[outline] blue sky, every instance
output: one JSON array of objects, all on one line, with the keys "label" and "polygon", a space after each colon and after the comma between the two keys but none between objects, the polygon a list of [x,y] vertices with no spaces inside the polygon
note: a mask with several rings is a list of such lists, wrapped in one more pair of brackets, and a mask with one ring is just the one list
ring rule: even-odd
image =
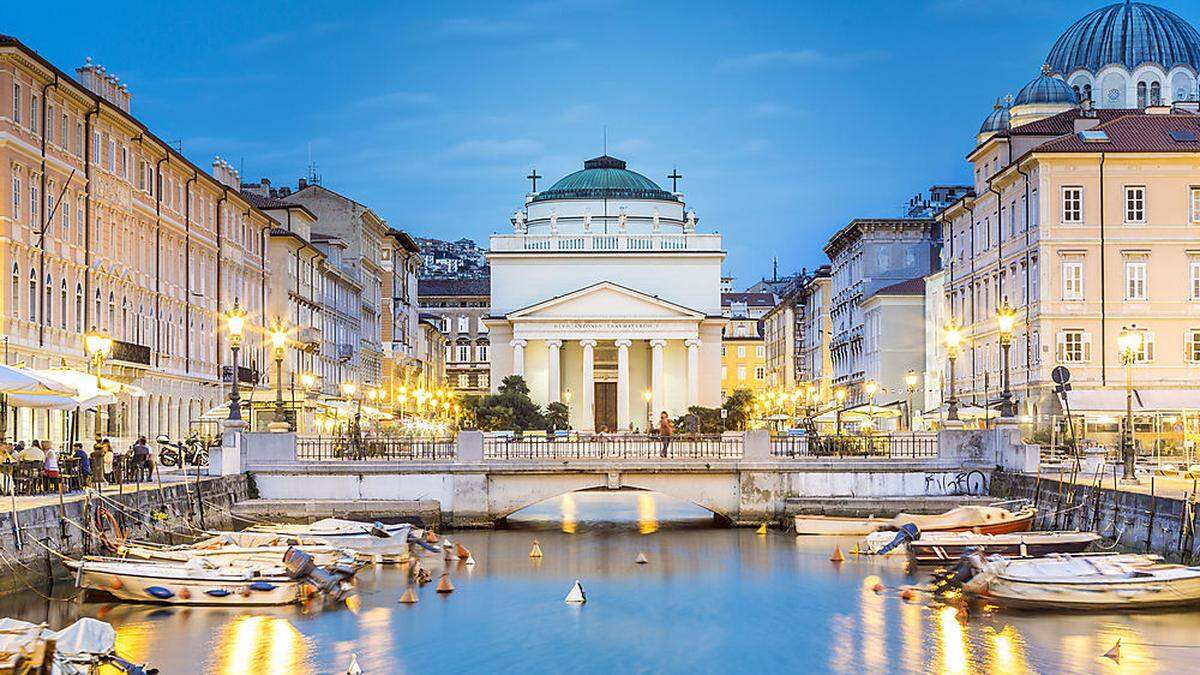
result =
[{"label": "blue sky", "polygon": [[[661,184],[676,165],[684,176],[680,186],[705,227],[724,233],[728,268],[741,287],[770,272],[771,256],[779,256],[781,272],[822,263],[824,240],[854,216],[895,216],[908,197],[931,184],[966,180],[964,156],[996,97],[1016,90],[1035,76],[1054,39],[1074,21],[1103,2],[935,0],[931,2],[650,2],[599,0],[517,3],[268,3],[212,1],[203,3],[56,4],[52,18],[38,3],[9,3],[0,22],[0,32],[16,36],[67,71],[90,55],[131,86],[135,113],[163,138],[181,141],[185,154],[204,167],[218,154],[243,168],[243,179],[295,184],[312,155],[325,184],[372,206],[393,225],[419,236],[478,239],[505,228],[529,186],[524,177],[534,165],[549,183],[601,152],[605,125],[610,152]],[[1183,0],[1156,3],[1200,23],[1200,10]]]}]

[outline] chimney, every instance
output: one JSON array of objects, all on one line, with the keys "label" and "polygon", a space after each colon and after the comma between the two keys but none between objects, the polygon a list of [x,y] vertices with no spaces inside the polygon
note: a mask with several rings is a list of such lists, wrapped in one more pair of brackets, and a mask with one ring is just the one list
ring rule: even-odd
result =
[{"label": "chimney", "polygon": [[1099,117],[1079,117],[1074,119],[1073,124],[1074,133],[1078,133],[1082,131],[1090,130],[1100,125]]},{"label": "chimney", "polygon": [[88,90],[128,113],[131,106],[131,95],[127,85],[121,83],[118,77],[107,72],[104,67],[93,64],[91,57],[86,57],[84,65],[76,69],[76,77]]},{"label": "chimney", "polygon": [[307,186],[307,178],[301,177],[298,182],[298,190],[304,190]]},{"label": "chimney", "polygon": [[1164,115],[1172,113],[1172,107],[1169,105],[1156,105],[1154,106],[1150,106],[1145,109],[1145,114],[1150,115]]}]

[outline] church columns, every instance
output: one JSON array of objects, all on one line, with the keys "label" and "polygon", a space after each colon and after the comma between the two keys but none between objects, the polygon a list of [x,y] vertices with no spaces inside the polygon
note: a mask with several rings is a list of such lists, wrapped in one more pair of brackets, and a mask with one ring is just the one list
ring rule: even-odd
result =
[{"label": "church columns", "polygon": [[661,339],[653,339],[648,342],[652,350],[651,371],[652,411],[647,423],[653,426],[656,414],[665,409],[665,385],[664,352],[666,341]]},{"label": "church columns", "polygon": [[632,344],[630,340],[624,339],[619,339],[614,342],[617,349],[617,391],[616,395],[617,417],[617,431],[625,431],[630,427],[629,356],[629,348]]},{"label": "church columns", "polygon": [[513,350],[512,371],[513,375],[524,377],[525,373],[525,367],[524,350],[528,342],[523,339],[513,339],[510,343]]},{"label": "church columns", "polygon": [[697,406],[699,399],[699,348],[701,343],[698,338],[687,339],[685,343],[687,350],[687,407]]},{"label": "church columns", "polygon": [[582,407],[582,413],[583,419],[579,421],[579,429],[583,431],[594,431],[595,423],[594,400],[594,348],[597,344],[595,340],[587,339],[580,341],[583,353]]},{"label": "church columns", "polygon": [[547,399],[548,403],[560,402],[562,389],[561,384],[560,353],[562,342],[561,340],[548,340],[546,343],[548,350],[548,386]]}]

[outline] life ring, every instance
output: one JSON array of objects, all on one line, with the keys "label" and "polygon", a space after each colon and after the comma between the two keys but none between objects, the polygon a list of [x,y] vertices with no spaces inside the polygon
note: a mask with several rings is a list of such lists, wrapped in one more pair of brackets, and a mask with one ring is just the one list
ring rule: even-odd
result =
[{"label": "life ring", "polygon": [[[126,534],[111,511],[101,504],[97,504],[93,517],[93,525],[101,541],[109,550],[116,551],[125,545]],[[110,529],[113,539],[109,536]]]}]

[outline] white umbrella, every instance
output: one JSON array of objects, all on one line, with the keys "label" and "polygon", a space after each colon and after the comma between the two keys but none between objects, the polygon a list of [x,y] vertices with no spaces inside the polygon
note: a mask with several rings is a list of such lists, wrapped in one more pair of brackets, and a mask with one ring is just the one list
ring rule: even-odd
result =
[{"label": "white umbrella", "polygon": [[52,378],[45,377],[36,371],[15,366],[0,365],[0,393],[4,394],[65,395],[74,395],[78,393],[76,388]]},{"label": "white umbrella", "polygon": [[143,397],[147,393],[140,387],[111,379],[101,377],[97,387],[97,379],[95,375],[81,371],[64,368],[56,368],[32,371],[42,377],[57,382],[72,389],[82,395],[94,395],[100,393],[124,393],[134,397]]},{"label": "white umbrella", "polygon": [[61,410],[90,409],[103,405],[111,405],[117,403],[117,398],[112,394],[105,391],[88,395],[70,396],[54,394],[45,395],[23,394],[8,394],[8,404],[14,407]]}]

